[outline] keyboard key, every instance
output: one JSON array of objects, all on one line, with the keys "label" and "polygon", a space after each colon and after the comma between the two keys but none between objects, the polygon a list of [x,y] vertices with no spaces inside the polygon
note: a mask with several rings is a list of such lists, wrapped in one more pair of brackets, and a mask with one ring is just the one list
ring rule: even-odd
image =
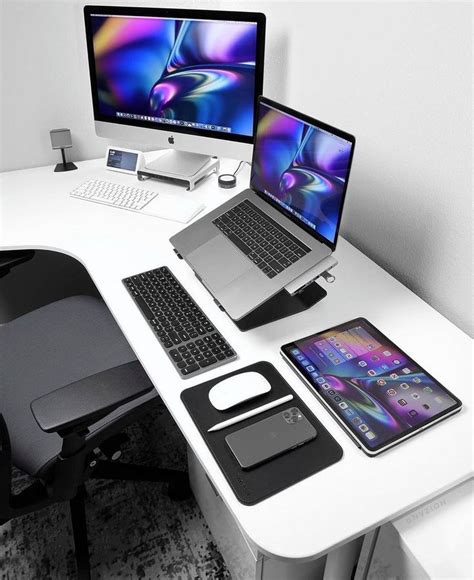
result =
[{"label": "keyboard key", "polygon": [[217,362],[217,358],[216,357],[212,357],[199,362],[199,365],[201,368],[205,368]]},{"label": "keyboard key", "polygon": [[300,258],[304,256],[307,252],[306,252],[301,248],[299,247],[295,247],[297,248],[292,248],[297,257]]},{"label": "keyboard key", "polygon": [[199,370],[200,366],[196,363],[193,364],[181,369],[181,373],[184,375],[188,375]]},{"label": "keyboard key", "polygon": [[169,335],[170,340],[176,345],[181,344],[182,341],[176,332],[170,332]]},{"label": "keyboard key", "polygon": [[283,271],[283,267],[275,260],[272,260],[269,264],[269,265],[275,272],[279,273]]}]

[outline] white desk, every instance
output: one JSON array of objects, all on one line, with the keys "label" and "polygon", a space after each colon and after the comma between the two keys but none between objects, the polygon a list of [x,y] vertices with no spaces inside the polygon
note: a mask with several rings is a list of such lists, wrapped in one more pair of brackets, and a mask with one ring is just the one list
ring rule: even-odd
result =
[{"label": "white desk", "polygon": [[[100,160],[78,163],[79,171],[55,174],[51,166],[2,174],[0,205],[0,247],[5,250],[26,248],[55,250],[75,257],[84,265],[192,449],[241,528],[262,554],[281,559],[311,560],[402,514],[472,476],[472,406],[471,339],[342,238],[338,241],[336,283],[326,286],[329,295],[309,311],[245,333],[240,332],[226,315],[220,311],[186,264],[175,256],[168,239],[181,228],[180,224],[69,198],[68,193],[78,184],[90,178],[133,183],[133,177],[105,171]],[[365,316],[464,401],[462,412],[377,458],[370,458],[357,448],[321,405],[280,358],[279,347],[285,343],[358,316]],[[292,487],[254,506],[248,507],[239,503],[180,400],[180,394],[183,389],[259,360],[268,360],[276,367],[342,446],[345,453],[341,461]],[[122,285],[121,278],[167,264],[239,354],[237,361],[185,382],[180,378]],[[193,192],[155,182],[147,182],[144,186],[202,199],[208,211],[230,197],[229,190],[218,190],[214,176]],[[239,175],[237,193],[247,185],[248,174]],[[233,169],[236,162],[223,162],[223,169]]]}]

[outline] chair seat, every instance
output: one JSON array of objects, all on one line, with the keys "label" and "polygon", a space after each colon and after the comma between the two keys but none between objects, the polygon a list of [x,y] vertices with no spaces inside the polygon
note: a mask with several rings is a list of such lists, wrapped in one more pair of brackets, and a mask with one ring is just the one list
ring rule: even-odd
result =
[{"label": "chair seat", "polygon": [[[31,401],[58,388],[105,370],[136,360],[135,356],[105,304],[99,299],[87,296],[74,296],[55,302],[24,315],[0,327],[0,410],[4,417],[10,434],[13,464],[31,475],[37,475],[56,458],[61,448],[61,438],[56,434],[45,434],[37,424],[30,409]],[[131,410],[158,396],[154,391],[128,404],[124,405],[90,428],[91,434]]]}]

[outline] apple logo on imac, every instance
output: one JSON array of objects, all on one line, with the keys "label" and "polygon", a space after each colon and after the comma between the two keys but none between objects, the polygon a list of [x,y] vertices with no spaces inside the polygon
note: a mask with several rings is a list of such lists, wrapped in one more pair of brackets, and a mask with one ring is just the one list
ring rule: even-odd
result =
[{"label": "apple logo on imac", "polygon": [[175,137],[171,136],[169,138],[168,136],[168,141],[170,144],[174,144],[174,138]]}]

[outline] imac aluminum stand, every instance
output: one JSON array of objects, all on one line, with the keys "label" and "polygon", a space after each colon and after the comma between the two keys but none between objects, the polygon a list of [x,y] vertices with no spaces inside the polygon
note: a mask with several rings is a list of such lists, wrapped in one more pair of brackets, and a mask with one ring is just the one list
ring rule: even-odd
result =
[{"label": "imac aluminum stand", "polygon": [[144,166],[137,171],[138,180],[143,180],[153,178],[184,185],[189,190],[193,190],[199,182],[211,174],[218,171],[219,167],[219,159],[216,157],[212,157],[200,154],[172,150],[168,150],[152,160],[146,162]]}]

